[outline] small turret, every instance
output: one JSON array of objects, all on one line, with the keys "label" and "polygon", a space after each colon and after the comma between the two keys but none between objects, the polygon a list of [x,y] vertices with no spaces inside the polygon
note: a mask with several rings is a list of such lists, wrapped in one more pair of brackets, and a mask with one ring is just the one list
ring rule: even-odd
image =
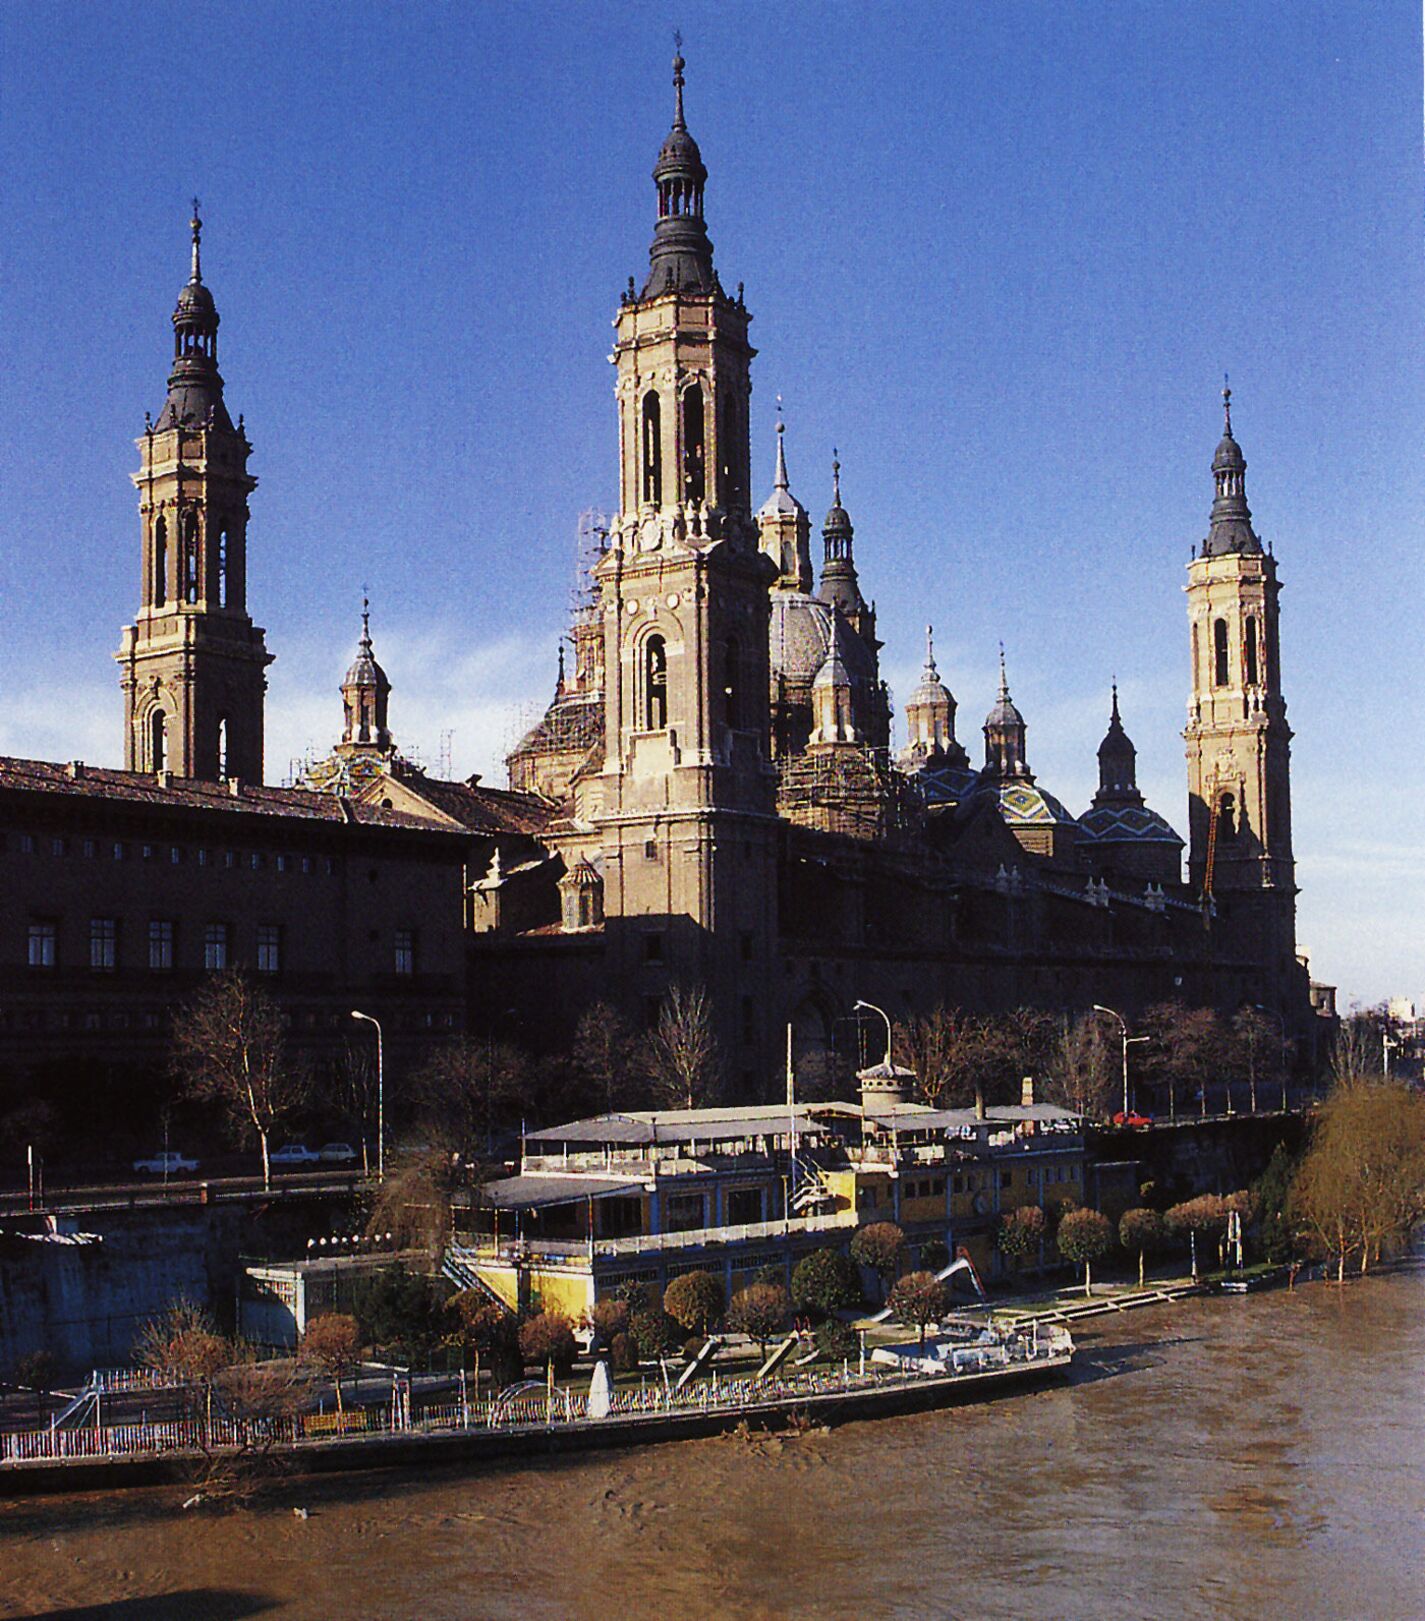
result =
[{"label": "small turret", "polygon": [[926,625],[926,656],[920,680],[906,704],[907,746],[902,755],[902,763],[912,769],[929,761],[963,767],[968,763],[965,751],[955,738],[956,701],[939,676],[934,657],[932,626]]},{"label": "small turret", "polygon": [[223,399],[223,381],[217,367],[217,336],[220,320],[211,292],[202,281],[200,256],[202,224],[198,199],[194,197],[191,230],[191,275],[180,292],[172,318],[174,333],[174,357],[165,404],[155,425],[156,433],[181,425],[217,427],[231,431],[233,426]]},{"label": "small turret", "polygon": [[1123,728],[1119,710],[1116,680],[1112,688],[1111,716],[1106,734],[1098,749],[1099,787],[1093,801],[1094,806],[1108,806],[1143,805],[1143,797],[1136,784],[1136,749]]},{"label": "small turret", "polygon": [[986,751],[984,772],[986,776],[1001,782],[1016,780],[1032,782],[1033,778],[1026,761],[1026,723],[1012,700],[1008,689],[1004,651],[1002,644],[1000,650],[1000,684],[998,697],[984,724]]},{"label": "small turret", "polygon": [[840,613],[832,612],[827,652],[812,684],[813,729],[809,740],[811,744],[834,744],[855,742],[859,739],[855,723],[854,686],[846,661],[843,640],[846,633]]},{"label": "small turret", "polygon": [[389,680],[375,658],[369,630],[369,601],[363,598],[362,630],[357,653],[345,676],[341,688],[344,707],[343,737],[337,747],[338,754],[349,755],[356,753],[388,756],[394,753],[394,742],[388,727],[388,705],[391,688]]},{"label": "small turret", "polygon": [[1246,554],[1261,553],[1262,546],[1252,527],[1252,520],[1245,493],[1245,458],[1233,435],[1230,412],[1231,391],[1225,380],[1222,394],[1224,413],[1224,432],[1214,455],[1212,466],[1215,486],[1215,495],[1211,511],[1209,535],[1203,545],[1203,555],[1211,557],[1232,553]]},{"label": "small turret", "polygon": [[821,599],[847,615],[860,630],[859,619],[867,614],[867,606],[861,594],[854,561],[854,526],[842,502],[839,458],[833,449],[833,503],[826,515],[823,526],[824,558],[819,594]]},{"label": "small turret", "polygon": [[790,491],[784,447],[785,423],[781,420],[779,399],[774,490],[757,514],[760,548],[777,566],[779,574],[774,587],[809,594],[813,585],[813,572],[810,551],[810,522],[806,510]]},{"label": "small turret", "polygon": [[675,108],[673,124],[660,149],[653,171],[658,197],[658,217],[650,250],[650,271],[641,296],[646,299],[668,292],[679,291],[705,294],[719,290],[713,266],[713,249],[703,217],[703,194],[708,175],[697,144],[686,126],[683,97],[685,64],[679,38],[673,65]]}]

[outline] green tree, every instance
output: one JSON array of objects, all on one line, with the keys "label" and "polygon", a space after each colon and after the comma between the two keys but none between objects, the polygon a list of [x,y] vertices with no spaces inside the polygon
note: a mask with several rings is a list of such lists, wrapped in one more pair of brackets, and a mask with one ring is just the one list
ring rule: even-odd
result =
[{"label": "green tree", "polygon": [[1086,1207],[1067,1212],[1058,1226],[1057,1243],[1061,1254],[1073,1264],[1081,1264],[1084,1268],[1085,1296],[1091,1296],[1091,1264],[1109,1252],[1113,1244],[1113,1229],[1107,1218],[1098,1211]]},{"label": "green tree", "polygon": [[1124,1212],[1119,1223],[1119,1239],[1123,1249],[1138,1256],[1138,1281],[1141,1289],[1145,1281],[1145,1260],[1147,1253],[1161,1249],[1166,1239],[1166,1222],[1158,1211],[1138,1206]]},{"label": "green tree", "polygon": [[859,1348],[859,1338],[855,1329],[835,1318],[828,1318],[817,1326],[814,1336],[817,1349],[820,1355],[830,1361],[844,1360],[857,1355]]},{"label": "green tree", "polygon": [[766,1358],[768,1341],[786,1325],[792,1307],[787,1289],[779,1285],[753,1283],[733,1296],[727,1316],[728,1328],[758,1341],[762,1357]]},{"label": "green tree", "polygon": [[1199,1248],[1210,1240],[1220,1246],[1226,1232],[1229,1210],[1226,1200],[1220,1195],[1210,1193],[1200,1195],[1171,1207],[1165,1214],[1165,1221],[1169,1232],[1181,1238],[1192,1237],[1193,1277],[1198,1275],[1200,1259]]},{"label": "green tree", "polygon": [[1262,1175],[1252,1187],[1258,1215],[1258,1241],[1265,1258],[1276,1263],[1290,1259],[1294,1247],[1292,1230],[1288,1215],[1288,1210],[1293,1182],[1300,1162],[1284,1143],[1278,1143]]},{"label": "green tree", "polygon": [[593,1330],[596,1347],[608,1347],[617,1335],[627,1332],[629,1327],[630,1309],[628,1302],[614,1297],[606,1297],[595,1302],[588,1314],[589,1327]]},{"label": "green tree", "polygon": [[945,1315],[950,1310],[951,1298],[950,1291],[946,1284],[927,1271],[910,1272],[898,1279],[890,1291],[887,1304],[895,1320],[915,1325],[919,1332],[919,1344],[924,1344],[928,1323]]},{"label": "green tree", "polygon": [[683,1329],[659,1304],[636,1307],[630,1313],[629,1330],[640,1356],[655,1359],[674,1353],[682,1343]]},{"label": "green tree", "polygon": [[726,1298],[721,1282],[708,1271],[696,1270],[678,1276],[671,1280],[664,1292],[664,1311],[686,1330],[707,1336],[726,1310]]},{"label": "green tree", "polygon": [[1211,1007],[1189,1007],[1176,999],[1149,1006],[1140,1019],[1140,1028],[1149,1037],[1144,1067],[1150,1080],[1167,1096],[1169,1116],[1177,1116],[1180,1103],[1201,1094],[1230,1061],[1230,1041],[1219,1016]]},{"label": "green tree", "polygon": [[854,1308],[863,1303],[860,1277],[856,1264],[843,1252],[829,1247],[809,1252],[798,1262],[792,1273],[791,1295],[797,1309],[830,1316],[838,1310]]},{"label": "green tree", "polygon": [[399,1355],[403,1360],[422,1365],[428,1363],[434,1348],[448,1338],[449,1320],[445,1305],[452,1291],[446,1281],[409,1270],[403,1263],[398,1262],[371,1275],[354,1288],[353,1313],[357,1319],[364,1341]]},{"label": "green tree", "polygon": [[518,1322],[513,1313],[478,1290],[461,1290],[447,1301],[446,1311],[456,1317],[456,1327],[447,1336],[447,1341],[460,1347],[473,1361],[474,1383],[478,1390],[482,1361],[488,1364],[494,1385],[507,1384],[518,1378],[521,1371],[518,1341]]},{"label": "green tree", "polygon": [[1045,1212],[1038,1206],[1026,1205],[1004,1215],[1000,1220],[996,1234],[996,1246],[1014,1269],[1019,1270],[1026,1261],[1038,1259],[1047,1228]]},{"label": "green tree", "polygon": [[851,1258],[858,1264],[875,1272],[880,1280],[883,1295],[898,1272],[906,1249],[906,1240],[903,1230],[893,1222],[877,1222],[858,1228],[852,1237],[850,1245]]},{"label": "green tree", "polygon": [[572,1367],[578,1349],[572,1322],[565,1314],[555,1311],[543,1311],[527,1319],[518,1328],[518,1343],[521,1356],[525,1363],[543,1363],[549,1376]]},{"label": "green tree", "polygon": [[1122,1058],[1116,1027],[1107,1027],[1102,1017],[1091,1012],[1063,1021],[1057,1031],[1044,1088],[1044,1101],[1069,1109],[1081,1118],[1107,1119],[1122,1102]]},{"label": "green tree", "polygon": [[920,1264],[922,1269],[937,1272],[944,1270],[949,1264],[951,1259],[948,1245],[943,1240],[931,1239],[920,1245]]}]

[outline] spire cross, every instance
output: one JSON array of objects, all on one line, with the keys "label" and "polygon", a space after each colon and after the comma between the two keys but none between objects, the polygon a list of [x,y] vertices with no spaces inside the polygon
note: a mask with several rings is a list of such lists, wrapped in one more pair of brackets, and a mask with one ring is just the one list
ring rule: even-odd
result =
[{"label": "spire cross", "polygon": [[836,507],[841,505],[841,497],[839,481],[840,466],[837,448],[833,446],[833,503]]},{"label": "spire cross", "polygon": [[1228,374],[1224,371],[1224,386],[1222,392],[1222,396],[1224,407],[1225,435],[1231,438],[1232,430],[1231,426],[1230,407],[1231,393]]},{"label": "spire cross", "polygon": [[927,624],[925,628],[926,640],[926,668],[930,671],[935,671],[935,664],[933,652],[933,625]]},{"label": "spire cross", "polygon": [[1000,640],[999,647],[1000,679],[1000,698],[1008,698],[1007,676],[1004,644]]},{"label": "spire cross", "polygon": [[362,643],[369,645],[370,640],[369,633],[369,587],[363,584],[362,627]]},{"label": "spire cross", "polygon": [[1112,679],[1112,694],[1111,719],[1116,722],[1120,720],[1118,700],[1118,691],[1115,673]]},{"label": "spire cross", "polygon": [[190,226],[192,234],[192,260],[191,281],[201,283],[200,258],[200,246],[202,223],[200,215],[200,200],[195,196],[192,200],[193,211]]},{"label": "spire cross", "polygon": [[684,81],[683,70],[685,65],[682,53],[682,37],[680,31],[674,31],[675,56],[673,62],[675,94],[675,108],[674,127],[680,130],[685,129],[683,98]]},{"label": "spire cross", "polygon": [[775,487],[784,490],[788,489],[789,483],[784,450],[785,423],[782,414],[782,398],[780,394],[776,396],[777,420],[776,426],[777,440],[777,449],[775,479]]}]

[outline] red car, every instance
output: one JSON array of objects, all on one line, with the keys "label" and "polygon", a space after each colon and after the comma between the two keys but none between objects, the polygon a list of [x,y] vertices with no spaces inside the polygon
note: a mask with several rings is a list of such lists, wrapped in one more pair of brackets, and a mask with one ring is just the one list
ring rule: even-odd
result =
[{"label": "red car", "polygon": [[1152,1119],[1135,1111],[1127,1113],[1120,1111],[1112,1115],[1112,1125],[1119,1127],[1146,1127],[1152,1124]]}]

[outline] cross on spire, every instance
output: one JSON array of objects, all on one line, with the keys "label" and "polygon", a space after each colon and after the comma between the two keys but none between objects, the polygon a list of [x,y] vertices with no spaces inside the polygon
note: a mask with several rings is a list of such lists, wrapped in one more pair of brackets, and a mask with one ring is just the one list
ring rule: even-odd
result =
[{"label": "cross on spire", "polygon": [[1224,385],[1222,391],[1222,396],[1224,408],[1224,432],[1226,436],[1231,437],[1232,433],[1230,410],[1231,392],[1228,373],[1224,372]]},{"label": "cross on spire", "polygon": [[191,281],[201,283],[200,250],[202,223],[200,215],[200,201],[195,195],[192,200],[192,216],[190,220],[190,227],[192,234],[192,258]]},{"label": "cross on spire", "polygon": [[683,72],[685,64],[682,54],[682,38],[680,30],[674,30],[675,55],[673,61],[673,79],[675,90],[675,105],[674,128],[681,130],[686,129],[683,100],[684,77]]}]

